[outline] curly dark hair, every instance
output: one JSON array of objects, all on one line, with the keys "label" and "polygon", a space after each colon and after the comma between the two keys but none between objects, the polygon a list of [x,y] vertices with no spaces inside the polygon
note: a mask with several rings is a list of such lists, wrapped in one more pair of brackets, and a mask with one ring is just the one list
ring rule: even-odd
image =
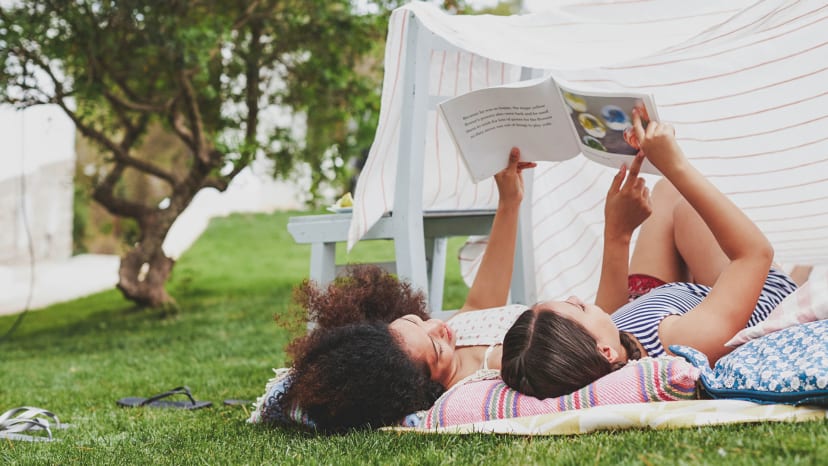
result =
[{"label": "curly dark hair", "polygon": [[426,300],[422,292],[413,288],[409,283],[401,281],[381,268],[373,265],[349,265],[344,274],[324,288],[310,280],[306,280],[294,290],[293,300],[307,312],[308,318],[320,327],[331,328],[357,322],[374,321],[390,322],[404,315],[411,314],[427,319]]},{"label": "curly dark hair", "polygon": [[400,346],[387,324],[379,322],[362,322],[329,329],[320,328],[313,331],[295,355],[292,384],[281,401],[283,407],[299,405],[321,430],[334,432],[357,428],[375,428],[399,423],[406,415],[430,407],[444,390],[441,385],[430,380],[425,370],[413,362]]},{"label": "curly dark hair", "polygon": [[540,311],[534,308],[526,311],[519,317],[504,336],[501,375],[507,385],[524,394],[542,399],[570,394],[621,367],[623,363],[611,364],[598,349],[596,340],[578,323],[551,311]]},{"label": "curly dark hair", "polygon": [[299,405],[321,430],[335,432],[355,428],[374,428],[397,423],[406,415],[430,407],[444,390],[441,385],[430,380],[427,368],[415,363],[402,348],[387,324],[402,316],[412,313],[428,320],[424,295],[377,266],[360,265],[348,267],[346,274],[324,288],[309,280],[304,281],[294,292],[294,301],[308,311],[309,318],[318,325],[314,330],[290,343],[287,350],[293,360],[292,383],[279,403],[283,410]]}]

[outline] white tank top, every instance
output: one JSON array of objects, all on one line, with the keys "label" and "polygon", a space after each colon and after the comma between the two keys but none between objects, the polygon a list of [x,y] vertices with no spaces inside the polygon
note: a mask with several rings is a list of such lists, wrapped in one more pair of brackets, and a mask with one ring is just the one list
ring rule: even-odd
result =
[{"label": "white tank top", "polygon": [[501,307],[463,312],[449,319],[446,323],[454,332],[457,338],[456,347],[469,346],[484,346],[501,344],[506,333],[520,315],[529,308],[524,305],[514,304]]}]

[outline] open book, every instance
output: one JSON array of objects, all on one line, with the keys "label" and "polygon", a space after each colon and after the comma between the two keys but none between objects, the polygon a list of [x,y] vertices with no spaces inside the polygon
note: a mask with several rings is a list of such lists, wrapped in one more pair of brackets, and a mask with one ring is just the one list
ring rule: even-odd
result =
[{"label": "open book", "polygon": [[[637,141],[632,130],[632,109],[637,108],[643,120],[658,119],[653,98],[644,94],[578,90],[548,77],[473,91],[440,103],[439,108],[469,172],[475,183],[490,177],[507,166],[510,149],[515,146],[521,148],[521,159],[527,161],[561,161],[575,157],[580,153],[594,161],[615,168],[630,164],[638,152]],[[646,173],[660,174],[646,159],[641,170]]]}]

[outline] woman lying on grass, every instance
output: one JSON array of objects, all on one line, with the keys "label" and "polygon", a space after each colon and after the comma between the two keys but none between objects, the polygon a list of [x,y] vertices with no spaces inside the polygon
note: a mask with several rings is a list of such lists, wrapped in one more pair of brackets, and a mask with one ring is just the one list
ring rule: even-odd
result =
[{"label": "woman lying on grass", "polygon": [[[741,329],[761,322],[779,302],[797,287],[787,276],[770,268],[774,252],[767,239],[752,221],[689,163],[676,143],[672,126],[652,121],[644,130],[639,117],[634,114],[634,127],[643,154],[669,181],[659,181],[653,192],[653,215],[644,224],[628,267],[629,242],[633,232],[648,213],[644,203],[616,202],[621,197],[647,197],[641,181],[623,185],[617,176],[606,202],[605,245],[601,279],[595,305],[587,304],[576,298],[538,303],[521,315],[505,336],[501,377],[511,387],[525,394],[541,398],[560,396],[574,391],[623,366],[627,361],[647,356],[655,357],[665,354],[669,345],[687,345],[705,353],[712,364],[733,349],[723,345]],[[628,290],[624,279],[628,274],[631,293],[636,282],[645,281],[654,286],[651,291],[623,306]],[[642,159],[640,153],[629,175],[635,178]]]},{"label": "woman lying on grass", "polygon": [[307,281],[300,286],[296,298],[316,324],[316,329],[290,344],[287,351],[293,359],[292,382],[276,409],[290,410],[292,406],[300,406],[318,428],[334,431],[358,427],[378,427],[399,423],[406,415],[430,407],[443,391],[483,369],[496,370],[500,368],[500,344],[508,328],[526,306],[496,308],[507,303],[517,231],[518,210],[523,196],[522,170],[533,167],[534,163],[520,162],[518,149],[512,149],[508,167],[495,176],[500,199],[490,234],[490,241],[501,246],[487,249],[474,282],[461,310],[446,322],[429,318],[423,294],[373,266],[352,266],[347,276],[339,279],[324,290]]}]

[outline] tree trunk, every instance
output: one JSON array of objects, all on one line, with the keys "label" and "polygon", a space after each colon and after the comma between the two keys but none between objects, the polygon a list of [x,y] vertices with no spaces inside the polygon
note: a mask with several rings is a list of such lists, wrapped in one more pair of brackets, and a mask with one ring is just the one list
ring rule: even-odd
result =
[{"label": "tree trunk", "polygon": [[164,286],[174,265],[175,261],[164,254],[162,247],[163,241],[169,228],[151,228],[141,227],[142,232],[140,241],[122,257],[120,263],[118,288],[126,298],[140,305],[157,308],[162,307],[175,306],[175,301],[167,292]]}]

